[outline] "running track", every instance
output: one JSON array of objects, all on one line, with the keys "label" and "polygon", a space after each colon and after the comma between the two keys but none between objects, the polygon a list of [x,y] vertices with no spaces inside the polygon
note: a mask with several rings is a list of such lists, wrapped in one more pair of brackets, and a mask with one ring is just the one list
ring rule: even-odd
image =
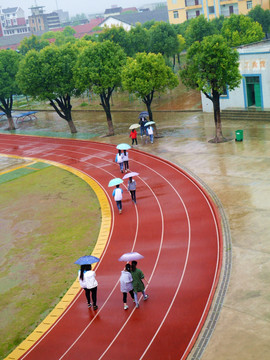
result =
[{"label": "running track", "polygon": [[[86,141],[0,134],[0,153],[10,155],[48,160],[67,165],[88,175],[102,187],[108,198],[112,212],[112,224],[108,241],[101,260],[96,268],[98,286],[98,302],[99,308],[97,312],[87,309],[85,298],[82,292],[69,307],[61,318],[21,359],[50,360],[104,359],[108,360],[121,359],[165,359],[185,359],[191,350],[207,316],[217,284],[221,266],[222,248],[221,227],[218,213],[208,196],[196,181],[178,167],[162,159],[140,151],[130,149],[129,154],[131,171],[138,171],[140,175],[137,179],[137,207],[132,202],[128,192],[124,190],[123,213],[119,215],[111,195],[112,189],[107,187],[109,180],[114,177],[122,177],[118,165],[114,163],[116,151],[115,145]],[[137,264],[143,271],[149,282],[147,289],[149,299],[145,302],[141,299],[139,309],[135,309],[129,297],[129,309],[124,311],[118,281],[123,264],[117,261],[121,254],[133,250],[141,253],[146,257]]]}]

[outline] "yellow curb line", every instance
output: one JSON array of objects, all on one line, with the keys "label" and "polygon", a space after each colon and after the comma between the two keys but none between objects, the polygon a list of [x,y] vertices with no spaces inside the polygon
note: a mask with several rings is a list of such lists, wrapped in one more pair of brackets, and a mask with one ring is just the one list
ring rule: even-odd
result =
[{"label": "yellow curb line", "polygon": [[[0,154],[1,156],[24,159],[47,163],[56,166],[72,173],[84,180],[93,190],[98,198],[101,208],[101,215],[102,217],[99,235],[94,249],[92,255],[100,257],[106,245],[109,236],[111,225],[111,209],[107,198],[101,187],[92,179],[78,170],[66,165],[60,164],[56,162],[40,159],[23,157],[12,155]],[[4,360],[17,360],[27,352],[59,318],[81,290],[78,280],[77,278],[65,295],[50,313],[25,340],[12,351]],[[7,171],[8,172],[13,171],[14,169]],[[24,167],[27,165],[21,166]]]}]

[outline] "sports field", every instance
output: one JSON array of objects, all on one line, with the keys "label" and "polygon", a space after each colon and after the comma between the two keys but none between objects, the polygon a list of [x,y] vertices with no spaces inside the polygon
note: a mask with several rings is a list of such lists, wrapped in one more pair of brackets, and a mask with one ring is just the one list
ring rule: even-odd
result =
[{"label": "sports field", "polygon": [[0,335],[1,341],[0,358],[3,358],[31,332],[58,302],[76,278],[77,266],[72,263],[82,255],[91,253],[99,233],[101,215],[98,201],[95,194],[86,182],[77,176],[62,169],[41,162],[13,163],[13,167],[0,170],[0,193],[1,205],[0,212],[1,246],[0,260],[1,264],[0,287]]}]

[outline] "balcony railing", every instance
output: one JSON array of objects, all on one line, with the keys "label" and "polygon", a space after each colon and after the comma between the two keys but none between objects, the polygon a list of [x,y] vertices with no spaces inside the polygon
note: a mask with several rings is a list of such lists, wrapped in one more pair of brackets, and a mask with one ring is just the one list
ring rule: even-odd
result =
[{"label": "balcony railing", "polygon": [[233,14],[239,15],[237,14],[239,14],[239,10],[237,9],[233,9],[231,10],[227,8],[223,10],[221,8],[221,12],[220,15],[222,15],[226,17],[228,17]]},{"label": "balcony railing", "polygon": [[201,5],[202,1],[200,0],[185,0],[185,6],[187,7],[192,6]]}]

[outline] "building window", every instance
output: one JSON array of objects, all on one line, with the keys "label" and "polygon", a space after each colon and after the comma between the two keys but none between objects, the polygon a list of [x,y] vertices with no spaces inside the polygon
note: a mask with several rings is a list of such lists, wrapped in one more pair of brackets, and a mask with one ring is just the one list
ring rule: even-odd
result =
[{"label": "building window", "polygon": [[172,4],[176,4],[177,2],[177,0],[172,0]]},{"label": "building window", "polygon": [[214,14],[215,12],[214,6],[209,6],[208,9],[209,10],[209,14]]},{"label": "building window", "polygon": [[178,11],[173,11],[173,17],[175,18],[179,18],[179,14]]},{"label": "building window", "polygon": [[252,7],[252,1],[247,1],[247,9],[251,9]]}]

